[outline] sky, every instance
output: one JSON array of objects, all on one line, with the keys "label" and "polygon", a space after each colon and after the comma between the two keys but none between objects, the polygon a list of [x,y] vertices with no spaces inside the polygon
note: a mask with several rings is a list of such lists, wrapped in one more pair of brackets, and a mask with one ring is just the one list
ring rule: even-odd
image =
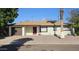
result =
[{"label": "sky", "polygon": [[[15,21],[17,23],[18,22],[31,21],[38,21],[46,19],[51,20],[57,20],[58,22],[59,18],[59,8],[19,8],[18,14],[20,15],[15,19],[14,23]],[[67,22],[67,18],[69,17],[69,13],[71,9],[69,8],[64,8],[64,22]]]}]

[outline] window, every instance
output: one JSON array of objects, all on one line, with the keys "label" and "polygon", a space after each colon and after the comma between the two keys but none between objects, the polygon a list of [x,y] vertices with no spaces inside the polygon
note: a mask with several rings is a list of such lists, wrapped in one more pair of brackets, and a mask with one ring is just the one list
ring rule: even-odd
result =
[{"label": "window", "polygon": [[46,26],[42,26],[41,28],[40,26],[40,32],[47,32],[47,27]]}]

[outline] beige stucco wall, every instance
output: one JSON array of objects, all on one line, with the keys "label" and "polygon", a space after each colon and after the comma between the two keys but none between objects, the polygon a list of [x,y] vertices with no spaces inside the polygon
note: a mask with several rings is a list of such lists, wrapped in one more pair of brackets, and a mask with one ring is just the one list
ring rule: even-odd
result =
[{"label": "beige stucco wall", "polygon": [[56,27],[56,29],[55,34],[59,36],[60,36],[61,32],[61,28],[60,27]]},{"label": "beige stucco wall", "polygon": [[[55,32],[53,27],[47,27],[48,32],[47,30],[47,32],[42,32],[39,34],[44,35],[54,35],[55,34],[59,36],[61,35],[61,27],[57,27],[56,31]],[[71,35],[71,31],[70,30],[68,31],[63,31],[63,35],[68,36],[66,35]],[[64,27],[64,29],[65,29],[65,28]]]},{"label": "beige stucco wall", "polygon": [[[44,35],[54,35],[53,27],[47,27],[47,32],[42,32],[39,34]],[[41,29],[42,29],[42,28],[41,27]]]},{"label": "beige stucco wall", "polygon": [[28,35],[33,35],[33,27],[31,26],[27,26],[25,30],[27,36]]},{"label": "beige stucco wall", "polygon": [[[61,27],[57,27],[56,35],[57,34],[59,37],[61,33]],[[65,31],[63,31],[63,35],[68,36],[66,35],[71,35],[71,31],[69,30]],[[65,28],[64,27],[64,29],[65,29]]]},{"label": "beige stucco wall", "polygon": [[54,35],[54,28],[52,27],[48,27],[48,31],[49,35]]},{"label": "beige stucco wall", "polygon": [[[57,27],[56,31],[54,33],[54,28],[52,27],[47,27],[47,30],[49,31],[45,32],[39,32],[40,30],[39,31],[40,27],[37,27],[37,36],[38,34],[43,35],[52,35],[57,34],[59,37],[61,33],[61,27]],[[29,26],[25,27],[25,34],[28,35],[33,35],[33,26]],[[63,35],[65,35],[65,36],[72,33],[70,32],[72,31],[63,31]],[[41,27],[41,29],[42,29],[42,28]]]}]

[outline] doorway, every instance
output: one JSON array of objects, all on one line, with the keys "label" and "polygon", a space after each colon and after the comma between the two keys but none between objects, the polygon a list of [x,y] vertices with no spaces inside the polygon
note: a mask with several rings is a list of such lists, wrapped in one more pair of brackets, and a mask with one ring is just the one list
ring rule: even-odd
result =
[{"label": "doorway", "polygon": [[33,27],[33,34],[37,34],[37,27]]}]

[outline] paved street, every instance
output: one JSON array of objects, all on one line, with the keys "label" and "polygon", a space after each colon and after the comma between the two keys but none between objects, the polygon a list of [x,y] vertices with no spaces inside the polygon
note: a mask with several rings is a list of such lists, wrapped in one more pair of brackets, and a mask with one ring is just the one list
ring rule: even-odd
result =
[{"label": "paved street", "polygon": [[18,50],[23,51],[79,51],[79,36],[74,36],[76,37],[72,36],[67,36],[67,37],[63,39],[59,39],[58,37],[52,36],[48,36],[42,35],[44,36],[25,36],[23,37],[19,36],[15,36],[7,37],[4,39],[0,39],[0,50],[4,50],[5,52],[5,50],[12,51],[10,50],[14,51]]},{"label": "paved street", "polygon": [[67,44],[44,44],[46,45],[42,44],[38,44],[36,45],[28,45],[20,47],[20,49],[18,50],[23,51],[79,51],[79,45],[75,45]]}]

